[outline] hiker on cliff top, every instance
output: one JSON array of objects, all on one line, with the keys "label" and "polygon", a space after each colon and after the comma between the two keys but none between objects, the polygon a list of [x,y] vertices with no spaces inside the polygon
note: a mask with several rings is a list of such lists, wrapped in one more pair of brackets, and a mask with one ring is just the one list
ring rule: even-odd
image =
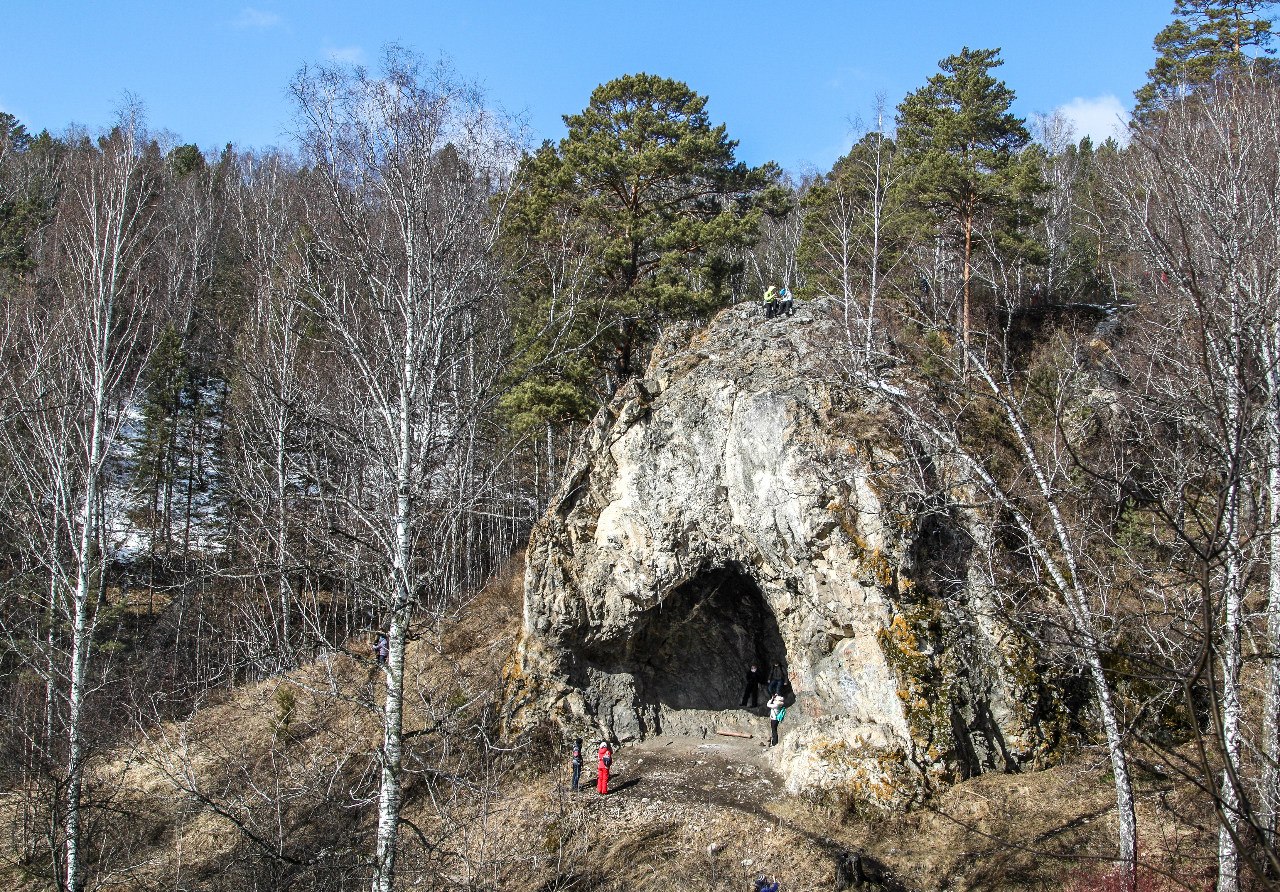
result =
[{"label": "hiker on cliff top", "polygon": [[754,661],[746,675],[746,683],[740,707],[748,707],[748,700],[751,708],[756,708],[758,704],[758,694],[759,686],[764,680],[764,673]]},{"label": "hiker on cliff top", "polygon": [[784,287],[779,290],[776,314],[790,316],[794,315],[794,304],[792,294],[788,288]]},{"label": "hiker on cliff top", "polygon": [[613,752],[607,741],[602,740],[598,749],[597,788],[599,795],[603,796],[608,794],[608,786]]},{"label": "hiker on cliff top", "polygon": [[777,314],[778,300],[778,294],[776,286],[770,285],[766,290],[764,295],[763,302],[766,318],[772,318]]}]

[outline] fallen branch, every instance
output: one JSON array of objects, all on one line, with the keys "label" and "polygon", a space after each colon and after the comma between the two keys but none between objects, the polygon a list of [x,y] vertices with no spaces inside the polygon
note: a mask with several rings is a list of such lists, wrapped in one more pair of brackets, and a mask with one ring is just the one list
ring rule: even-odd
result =
[{"label": "fallen branch", "polygon": [[748,739],[753,738],[753,734],[736,731],[720,729],[716,729],[715,733],[718,735]]}]

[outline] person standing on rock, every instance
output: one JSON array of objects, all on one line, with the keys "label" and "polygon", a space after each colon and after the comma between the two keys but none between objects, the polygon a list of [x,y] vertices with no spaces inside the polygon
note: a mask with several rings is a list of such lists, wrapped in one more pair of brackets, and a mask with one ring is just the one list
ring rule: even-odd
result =
[{"label": "person standing on rock", "polygon": [[770,746],[775,746],[779,743],[778,732],[778,728],[779,724],[785,717],[786,708],[784,699],[780,693],[774,693],[766,705],[770,711],[770,727],[771,731]]},{"label": "person standing on rock", "polygon": [[758,704],[759,686],[765,678],[757,663],[753,663],[746,675],[746,684],[740,705],[742,707],[748,707],[748,700],[750,708],[756,708]]},{"label": "person standing on rock", "polygon": [[583,765],[582,744],[582,738],[576,738],[571,749],[571,766],[572,770],[571,787],[571,792],[575,794],[579,792],[579,786],[581,773]]},{"label": "person standing on rock", "polygon": [[608,794],[609,779],[612,762],[612,750],[607,741],[601,740],[598,752],[598,761],[597,788],[599,795],[603,796]]},{"label": "person standing on rock", "polygon": [[776,315],[778,296],[776,286],[770,285],[765,292],[763,301],[766,318],[771,318]]}]

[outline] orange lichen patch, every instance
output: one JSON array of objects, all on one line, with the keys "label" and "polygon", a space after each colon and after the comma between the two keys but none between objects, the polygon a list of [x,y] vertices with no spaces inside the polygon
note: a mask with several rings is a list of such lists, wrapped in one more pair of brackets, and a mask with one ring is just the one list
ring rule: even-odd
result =
[{"label": "orange lichen patch", "polygon": [[898,697],[902,701],[905,716],[912,739],[921,752],[934,761],[946,758],[955,745],[951,725],[952,691],[948,676],[934,665],[932,652],[926,642],[936,638],[937,613],[921,605],[907,608],[895,615],[888,627],[877,633],[877,640],[886,659],[899,681]]},{"label": "orange lichen patch", "polygon": [[828,774],[842,778],[818,795],[832,801],[848,813],[865,814],[885,813],[902,809],[923,799],[926,789],[923,776],[913,768],[905,752],[899,747],[879,747],[861,743],[840,741],[819,741],[813,747],[813,756],[828,769]]}]

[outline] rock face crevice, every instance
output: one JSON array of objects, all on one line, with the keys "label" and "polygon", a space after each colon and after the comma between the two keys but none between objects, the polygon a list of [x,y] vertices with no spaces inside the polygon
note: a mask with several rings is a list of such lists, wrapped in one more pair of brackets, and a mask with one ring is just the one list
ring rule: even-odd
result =
[{"label": "rock face crevice", "polygon": [[1045,763],[1059,743],[1065,725],[1062,691],[1046,677],[1034,647],[1004,623],[982,561],[990,536],[985,520],[945,494],[958,486],[906,441],[900,417],[874,392],[847,384],[838,361],[844,336],[831,304],[816,300],[801,307],[795,317],[766,320],[749,304],[726,309],[704,331],[682,326],[667,333],[642,380],[632,382],[598,415],[553,507],[533,531],[528,549],[524,633],[512,678],[517,721],[556,720],[571,730],[628,740],[658,734],[704,734],[735,714],[750,662],[786,664],[795,693],[782,742],[770,755],[792,790],[820,789],[883,806],[905,805],[936,785],[986,770],[1016,770]]}]

